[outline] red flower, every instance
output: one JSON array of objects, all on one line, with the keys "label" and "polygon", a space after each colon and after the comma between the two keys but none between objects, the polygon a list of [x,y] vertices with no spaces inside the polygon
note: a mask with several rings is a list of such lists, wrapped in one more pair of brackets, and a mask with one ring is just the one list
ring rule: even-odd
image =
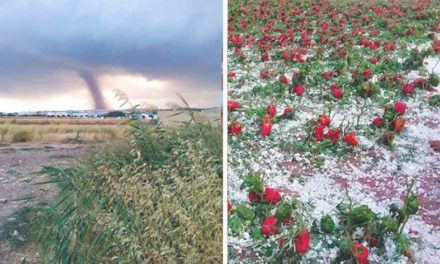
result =
[{"label": "red flower", "polygon": [[433,49],[435,53],[439,53],[440,51],[440,40],[438,39],[436,39],[433,43]]},{"label": "red flower", "polygon": [[261,198],[259,195],[254,192],[249,192],[248,194],[248,198],[250,202],[260,202]]},{"label": "red flower", "polygon": [[298,254],[302,255],[306,253],[309,249],[310,239],[310,235],[308,231],[306,230],[299,233],[297,234],[294,241],[295,249]]},{"label": "red flower", "polygon": [[319,119],[318,121],[321,125],[325,126],[329,126],[331,122],[330,118],[328,116],[324,115],[319,115]]},{"label": "red flower", "polygon": [[284,75],[283,74],[280,78],[280,82],[286,85],[289,83],[289,82],[286,76]]},{"label": "red flower", "polygon": [[325,127],[321,124],[317,126],[314,129],[314,136],[317,141],[320,141],[324,139],[324,129]]},{"label": "red flower", "polygon": [[262,71],[261,69],[260,76],[264,81],[267,77],[268,75],[268,70],[267,69],[263,69]]},{"label": "red flower", "polygon": [[237,121],[233,121],[231,124],[230,129],[230,133],[233,135],[237,135],[241,134],[242,130],[242,128],[241,123]]},{"label": "red flower", "polygon": [[274,189],[267,187],[266,187],[264,191],[264,199],[266,202],[274,205],[281,201],[281,196],[279,192]]},{"label": "red flower", "polygon": [[293,88],[293,92],[298,96],[302,96],[304,92],[304,87],[301,85],[294,85]]},{"label": "red flower", "polygon": [[228,78],[235,78],[236,77],[236,73],[235,72],[231,72],[229,73],[228,74]]},{"label": "red flower", "polygon": [[412,93],[413,92],[415,88],[413,84],[409,83],[408,83],[404,85],[402,90],[404,94],[405,93],[407,95]]},{"label": "red flower", "polygon": [[243,40],[239,35],[235,35],[231,34],[230,37],[230,39],[234,45],[234,46],[239,47],[241,47],[243,44]]},{"label": "red flower", "polygon": [[332,77],[333,73],[332,71],[326,71],[322,73],[324,74],[323,75],[325,79],[328,79]]},{"label": "red flower", "polygon": [[279,232],[278,228],[276,226],[277,220],[275,216],[270,216],[265,219],[264,220],[262,224],[262,230],[261,228],[262,233],[269,237],[275,234],[278,234]]},{"label": "red flower", "polygon": [[227,204],[228,213],[230,213],[232,209],[232,206],[229,200]]},{"label": "red flower", "polygon": [[393,123],[394,131],[399,132],[401,132],[403,129],[405,125],[406,120],[403,118],[398,118],[394,119]]},{"label": "red flower", "polygon": [[377,64],[378,60],[376,57],[374,57],[370,59],[370,62],[373,64]]},{"label": "red flower", "polygon": [[296,79],[300,77],[301,73],[298,71],[294,71],[292,74],[292,79]]},{"label": "red flower", "polygon": [[292,108],[288,107],[286,107],[283,112],[283,116],[285,117],[289,117],[292,113],[293,112]]},{"label": "red flower", "polygon": [[276,109],[276,105],[270,105],[272,106],[268,106],[266,109],[266,113],[267,112],[271,120],[274,116],[275,116],[277,111]]},{"label": "red flower", "polygon": [[261,135],[262,137],[266,137],[266,136],[270,135],[272,126],[272,124],[268,122],[263,122],[261,126]]},{"label": "red flower", "polygon": [[366,241],[372,246],[377,246],[378,244],[378,240],[374,237],[370,235],[367,235],[365,238]]},{"label": "red flower", "polygon": [[387,51],[394,51],[396,48],[396,43],[394,42],[384,42],[384,50]]},{"label": "red flower", "polygon": [[331,140],[333,144],[336,144],[339,138],[341,131],[338,129],[329,129],[329,130],[326,135],[326,139],[327,138]]},{"label": "red flower", "polygon": [[286,218],[283,222],[283,225],[290,225],[294,223],[295,221],[296,220],[292,217],[291,217],[287,219]]},{"label": "red flower", "polygon": [[284,247],[286,240],[286,238],[282,238],[278,240],[278,243],[281,248]]},{"label": "red flower", "polygon": [[242,28],[245,29],[247,26],[247,22],[244,20],[242,20],[241,23]]},{"label": "red flower", "polygon": [[228,100],[228,110],[230,111],[234,111],[238,108],[240,107],[240,103],[236,101],[230,100]]},{"label": "red flower", "polygon": [[339,85],[335,84],[331,84],[330,86],[330,90],[339,90],[340,89]]},{"label": "red flower", "polygon": [[331,94],[337,99],[339,99],[343,97],[343,93],[342,91],[337,89],[333,89],[332,91],[331,89]]},{"label": "red flower", "polygon": [[371,78],[373,74],[372,70],[368,69],[365,69],[363,72],[363,76],[365,81],[368,81],[370,78],[371,80]]},{"label": "red flower", "polygon": [[373,119],[372,124],[377,127],[380,127],[382,124],[382,119],[379,117],[377,117]]},{"label": "red flower", "polygon": [[368,257],[368,248],[357,241],[356,241],[352,244],[351,251],[353,255],[356,259],[358,264],[369,264]]},{"label": "red flower", "polygon": [[348,144],[352,146],[354,146],[358,145],[358,141],[354,132],[352,132],[350,133],[345,135],[344,138],[344,139],[347,143]]},{"label": "red flower", "polygon": [[300,15],[301,14],[301,10],[291,10],[290,13],[292,15]]},{"label": "red flower", "polygon": [[418,78],[413,81],[413,85],[416,87],[420,87],[419,88],[424,86],[429,81],[425,78]]},{"label": "red flower", "polygon": [[406,104],[402,102],[396,102],[394,105],[394,110],[401,115],[403,115],[405,113],[406,109]]}]

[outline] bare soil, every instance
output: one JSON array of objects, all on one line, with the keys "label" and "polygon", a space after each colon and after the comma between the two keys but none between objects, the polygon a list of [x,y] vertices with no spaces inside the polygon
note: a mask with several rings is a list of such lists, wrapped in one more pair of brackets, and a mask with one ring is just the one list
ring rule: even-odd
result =
[{"label": "bare soil", "polygon": [[[49,180],[49,176],[41,173],[40,172],[43,166],[50,166],[69,167],[75,164],[77,158],[86,151],[86,145],[72,144],[49,144],[41,145],[19,144],[12,144],[10,145],[0,145],[0,227],[16,211],[24,207],[34,205],[41,202],[49,201],[56,193],[56,187],[52,184],[36,184]],[[34,244],[23,250],[13,251],[4,245],[0,244],[0,263],[38,263],[38,254]],[[25,257],[26,261],[22,262]]]}]

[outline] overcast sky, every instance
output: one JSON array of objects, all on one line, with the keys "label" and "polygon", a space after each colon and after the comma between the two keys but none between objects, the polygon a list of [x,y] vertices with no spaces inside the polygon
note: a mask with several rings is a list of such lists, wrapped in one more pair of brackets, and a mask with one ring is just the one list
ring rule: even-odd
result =
[{"label": "overcast sky", "polygon": [[220,106],[221,100],[222,0],[188,0],[55,0],[0,0],[0,112],[36,110],[86,109],[101,108],[103,104],[110,108],[118,108],[120,104],[115,95],[114,90],[121,90],[135,103],[146,103],[164,107],[169,102],[178,100],[175,93],[180,93],[195,107]]}]

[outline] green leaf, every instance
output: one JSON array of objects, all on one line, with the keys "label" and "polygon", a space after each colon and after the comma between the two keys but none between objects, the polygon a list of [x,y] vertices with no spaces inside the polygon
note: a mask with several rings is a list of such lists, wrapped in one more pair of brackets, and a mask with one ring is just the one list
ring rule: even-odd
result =
[{"label": "green leaf", "polygon": [[242,205],[239,205],[235,210],[235,212],[238,216],[244,220],[252,220],[254,217],[254,212],[250,209]]}]

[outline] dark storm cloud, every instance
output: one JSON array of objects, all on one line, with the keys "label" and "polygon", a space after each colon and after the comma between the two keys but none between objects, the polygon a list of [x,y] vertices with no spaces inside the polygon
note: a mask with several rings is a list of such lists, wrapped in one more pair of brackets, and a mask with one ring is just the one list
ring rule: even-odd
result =
[{"label": "dark storm cloud", "polygon": [[221,65],[222,5],[220,0],[171,0],[166,1],[154,0],[116,0],[112,1],[98,0],[91,1],[55,0],[2,0],[0,4],[0,80],[6,81],[0,84],[0,92],[13,89],[13,85],[4,85],[10,76],[32,76],[48,74],[52,71],[61,69],[79,72],[98,73],[104,69],[114,68],[123,69],[129,72],[142,74],[149,78],[173,79],[196,84],[206,84],[206,88],[219,90]]}]

